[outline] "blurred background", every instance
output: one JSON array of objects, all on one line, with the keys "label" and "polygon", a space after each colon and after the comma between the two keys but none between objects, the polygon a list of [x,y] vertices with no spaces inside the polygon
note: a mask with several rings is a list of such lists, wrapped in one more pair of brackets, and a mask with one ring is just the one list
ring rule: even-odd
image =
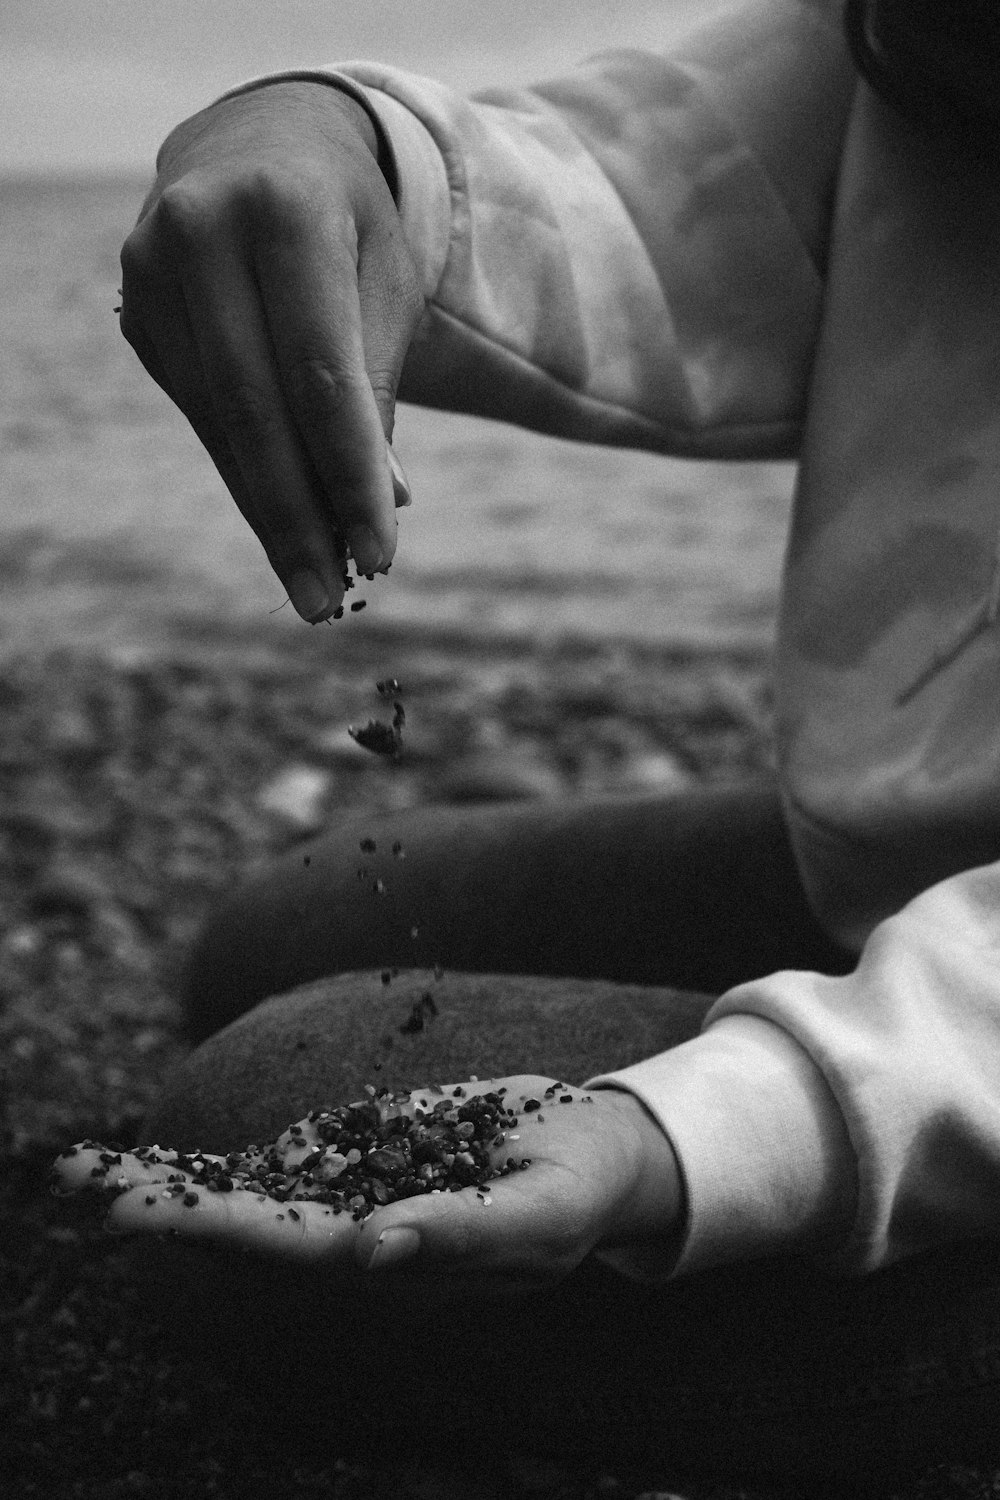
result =
[{"label": "blurred background", "polygon": [[[0,28],[0,343],[6,353],[0,371],[0,642],[62,638],[108,642],[157,638],[185,615],[264,622],[284,596],[185,422],[144,373],[115,326],[119,247],[138,211],[157,146],[171,126],[241,79],[286,66],[375,56],[467,89],[546,76],[608,46],[659,47],[707,7],[696,0],[632,0],[611,8],[601,0],[507,0],[503,6],[470,8],[463,0],[368,0],[331,5],[312,0],[170,0],[5,0]],[[691,464],[568,444],[465,417],[403,409],[396,444],[414,490],[390,587],[374,584],[364,620],[550,639],[573,636],[721,644],[767,640],[772,627],[791,476],[787,464]],[[275,629],[294,625],[290,608],[274,616]]]},{"label": "blurred background", "polygon": [[0,123],[0,168],[9,171],[147,171],[157,145],[170,127],[238,79],[290,65],[313,65],[358,57],[376,58],[444,80],[463,90],[542,77],[608,46],[658,47],[719,0],[622,0],[612,7],[603,0],[506,0],[502,5],[474,6],[459,0],[167,0],[4,0],[0,29]]},{"label": "blurred background", "polygon": [[[414,489],[390,579],[365,587],[368,609],[324,630],[300,623],[188,425],[142,369],[117,327],[120,246],[136,217],[159,143],[173,125],[243,78],[287,66],[376,56],[468,89],[550,75],[611,44],[657,48],[706,5],[682,0],[256,0],[0,0],[0,1326],[0,1468],[4,1500],[44,1494],[102,1500],[111,1496],[493,1494],[493,1451],[481,1475],[379,1475],[377,1455],[352,1450],[349,1433],[316,1428],[321,1452],[306,1453],[301,1420],[275,1421],[272,1387],[246,1368],[174,1346],[170,1328],[197,1320],[152,1317],[147,1264],[112,1251],[96,1220],[74,1223],[45,1187],[48,1162],[66,1143],[86,1137],[131,1144],[165,1074],[186,1052],[178,978],[207,909],[254,865],[334,825],[346,808],[393,814],[412,805],[679,790],[763,773],[770,759],[768,661],[791,479],[789,465],[691,464],[561,442],[470,418],[403,408],[395,442]],[[404,1053],[408,1019],[440,956],[413,912],[413,975],[370,984],[391,1044]],[[398,676],[407,711],[403,753],[392,762],[361,750],[347,730],[386,710],[374,684]],[[534,1500],[632,1499],[606,1459],[600,1487],[552,1464]],[[386,871],[389,899],[371,912],[377,924],[399,898]]]}]

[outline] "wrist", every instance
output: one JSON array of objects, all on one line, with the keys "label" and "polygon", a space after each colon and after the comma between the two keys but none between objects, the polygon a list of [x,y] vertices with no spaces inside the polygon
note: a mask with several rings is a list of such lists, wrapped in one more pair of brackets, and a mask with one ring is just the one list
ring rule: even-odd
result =
[{"label": "wrist", "polygon": [[233,101],[255,95],[267,95],[271,104],[278,95],[280,109],[289,113],[303,109],[341,117],[375,160],[394,198],[398,188],[392,152],[380,122],[348,80],[321,72],[289,72],[254,80],[226,93],[209,108],[213,112]]},{"label": "wrist", "polygon": [[615,1110],[630,1143],[633,1171],[614,1226],[610,1226],[602,1242],[609,1245],[675,1238],[684,1222],[685,1210],[683,1181],[677,1157],[669,1137],[657,1120],[637,1096],[624,1090],[609,1087],[594,1091],[594,1097],[606,1107]]}]

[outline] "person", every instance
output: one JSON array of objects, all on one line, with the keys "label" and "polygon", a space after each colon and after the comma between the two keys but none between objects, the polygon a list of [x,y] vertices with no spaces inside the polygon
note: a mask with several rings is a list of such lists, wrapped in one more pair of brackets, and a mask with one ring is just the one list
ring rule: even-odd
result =
[{"label": "person", "polygon": [[[859,1359],[900,1287],[891,1358],[911,1414],[897,1448],[989,1412],[1000,1338],[979,1297],[977,1319],[955,1313],[971,1247],[1000,1233],[1000,799],[997,299],[993,263],[1000,213],[991,80],[959,69],[927,6],[853,0],[846,25],[832,0],[749,0],[705,20],[663,55],[614,50],[549,83],[461,98],[441,84],[369,62],[254,79],[176,128],[159,152],[156,181],[123,251],[122,330],[149,372],[186,414],[304,620],[326,620],[342,606],[346,557],[360,574],[389,571],[406,484],[389,444],[396,398],[509,420],[562,436],[692,457],[799,458],[776,651],[777,783],[676,796],[352,817],[250,881],[210,920],[191,959],[186,1000],[196,1050],[150,1128],[219,1134],[213,1088],[227,1066],[228,1129],[260,1123],[260,1077],[290,1109],[305,1068],[329,1069],[350,1046],[344,983],[304,1002],[284,993],[309,980],[413,961],[411,921],[420,912],[423,959],[492,981],[469,988],[484,1017],[509,976],[539,975],[534,995],[614,998],[614,985],[643,987],[669,1013],[668,984],[708,997],[664,1020],[659,1051],[594,1061],[583,1102],[556,1118],[529,1171],[497,1184],[488,1213],[462,1193],[395,1203],[357,1225],[262,1228],[236,1194],[192,1212],[127,1191],[110,1210],[117,1227],[228,1237],[328,1266],[485,1288],[514,1279],[546,1285],[609,1264],[642,1314],[707,1283],[719,1307],[742,1308],[757,1345],[803,1265],[813,1277],[794,1307],[780,1383],[822,1343],[808,1306],[864,1308],[849,1324]],[[358,835],[405,844],[394,901],[374,912],[355,894]],[[905,1340],[937,1307],[971,1340],[931,1357]],[[827,1414],[849,1448],[859,1379],[853,1364]],[[712,1279],[781,1266],[753,1317],[747,1281]],[[892,1424],[881,1364],[864,1441]],[[523,1094],[553,1080],[522,1062],[505,1080]],[[969,0],[967,54],[993,22]],[[927,111],[926,74],[941,83]]]}]

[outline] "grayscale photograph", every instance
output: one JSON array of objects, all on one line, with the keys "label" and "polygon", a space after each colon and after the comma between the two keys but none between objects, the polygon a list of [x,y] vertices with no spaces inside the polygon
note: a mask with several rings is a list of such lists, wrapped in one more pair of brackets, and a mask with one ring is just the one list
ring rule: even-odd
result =
[{"label": "grayscale photograph", "polygon": [[2,0],[0,41],[0,1500],[989,1500],[1000,1481],[1000,0],[268,0]]}]

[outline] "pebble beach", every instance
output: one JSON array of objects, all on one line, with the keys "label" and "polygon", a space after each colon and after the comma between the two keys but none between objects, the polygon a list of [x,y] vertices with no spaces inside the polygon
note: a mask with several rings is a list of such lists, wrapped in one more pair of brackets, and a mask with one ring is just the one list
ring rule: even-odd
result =
[{"label": "pebble beach", "polygon": [[[646,455],[612,456],[404,412],[398,444],[417,499],[403,522],[413,545],[359,616],[311,630],[296,621],[183,425],[135,364],[112,325],[117,248],[138,203],[134,184],[43,191],[23,185],[8,194],[0,254],[10,272],[0,314],[12,358],[0,378],[5,514],[0,543],[0,1497],[88,1500],[327,1496],[342,1500],[500,1500],[774,1500],[785,1491],[750,1474],[718,1479],[609,1461],[581,1466],[502,1441],[482,1458],[388,1459],[329,1422],[291,1430],[271,1422],[268,1392],[203,1360],[162,1309],[149,1263],[47,1192],[49,1162],[74,1139],[134,1143],[165,1072],[187,1052],[176,992],[182,959],[213,901],[254,865],[321,832],[340,811],[661,790],[737,780],[770,767],[770,649],[790,480],[787,465],[711,466],[699,476]],[[406,686],[405,753],[392,762],[365,753],[347,731],[380,713],[375,683],[391,675]],[[966,1500],[1000,1494],[1000,1473],[952,1465],[880,1500]],[[452,540],[471,501],[482,507],[462,551]],[[619,485],[632,497],[621,526],[606,500]]]},{"label": "pebble beach", "polygon": [[[344,634],[333,668],[325,634],[303,628],[299,639],[264,628],[255,639],[204,628],[124,659],[70,648],[9,656],[0,666],[3,730],[0,739],[0,897],[2,901],[0,1049],[0,1320],[0,1445],[5,1496],[243,1495],[247,1494],[369,1496],[532,1494],[550,1497],[641,1493],[617,1472],[579,1474],[523,1453],[500,1483],[494,1472],[387,1472],[344,1437],[321,1462],[274,1432],[245,1449],[246,1393],[233,1373],[233,1432],[199,1431],[198,1410],[227,1403],[187,1351],[176,1349],[146,1299],[143,1262],[108,1240],[91,1216],[71,1213],[46,1190],[49,1161],[67,1142],[88,1137],[131,1144],[165,1070],[186,1051],[176,996],[177,967],[212,898],[257,861],[316,833],[340,807],[396,808],[419,802],[572,796],[588,790],[693,784],[761,768],[768,756],[766,662],[753,652],[743,657],[470,647],[446,638],[406,641],[393,631]],[[346,728],[379,710],[375,682],[390,672],[406,685],[407,723],[404,753],[392,763],[359,749]]]},{"label": "pebble beach", "polygon": [[[440,1495],[578,1500],[679,1496],[692,1500],[773,1500],[790,1491],[747,1475],[739,1484],[664,1470],[631,1473],[620,1458],[581,1466],[505,1442],[477,1463],[464,1454],[404,1462],[376,1453],[331,1422],[307,1424],[315,1440],[270,1419],[274,1393],[203,1359],[157,1292],[154,1255],[107,1238],[91,1210],[71,1211],[46,1188],[49,1162],[68,1142],[86,1137],[131,1145],[165,1071],[185,1053],[175,982],[187,945],[214,897],[253,864],[314,834],[341,807],[395,808],[420,801],[571,796],[590,790],[719,782],[759,770],[769,762],[767,657],[756,654],[476,648],[443,638],[411,642],[390,631],[345,636],[333,669],[323,634],[303,630],[301,641],[270,632],[178,631],[169,646],[123,658],[70,649],[9,656],[0,666],[3,730],[0,736],[0,894],[4,915],[0,952],[0,1317],[0,1467],[3,1496],[154,1497],[329,1496],[344,1500],[429,1500]],[[407,736],[398,761],[369,756],[352,741],[346,727],[378,708],[375,682],[390,671],[407,686]],[[884,1500],[945,1500],[994,1494],[992,1475],[966,1467],[938,1470]]]}]

